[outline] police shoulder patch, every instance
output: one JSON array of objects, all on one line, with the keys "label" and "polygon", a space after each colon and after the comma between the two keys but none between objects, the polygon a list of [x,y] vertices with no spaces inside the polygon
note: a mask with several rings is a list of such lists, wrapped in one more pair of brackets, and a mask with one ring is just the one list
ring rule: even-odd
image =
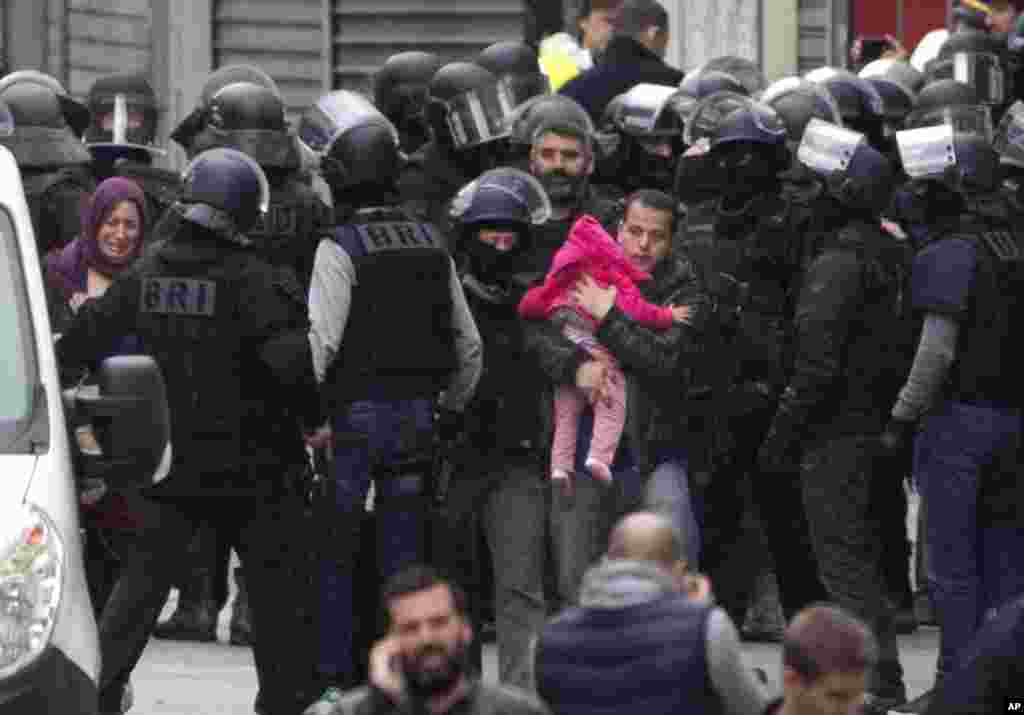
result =
[{"label": "police shoulder patch", "polygon": [[147,277],[142,279],[142,298],[140,306],[142,312],[149,313],[206,317],[214,317],[216,311],[217,285],[215,281],[191,278],[163,277]]},{"label": "police shoulder patch", "polygon": [[421,224],[403,221],[401,222],[377,222],[362,224],[355,226],[357,232],[364,248],[368,254],[384,251],[401,250],[412,248],[439,248],[436,237]]}]

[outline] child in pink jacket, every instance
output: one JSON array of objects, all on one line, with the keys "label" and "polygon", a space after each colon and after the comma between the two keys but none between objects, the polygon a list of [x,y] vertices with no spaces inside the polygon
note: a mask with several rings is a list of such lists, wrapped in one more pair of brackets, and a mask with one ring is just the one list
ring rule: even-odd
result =
[{"label": "child in pink jacket", "polygon": [[[625,378],[615,359],[595,338],[597,321],[572,301],[572,288],[583,275],[588,274],[603,287],[614,285],[617,289],[615,305],[634,320],[650,329],[665,330],[675,322],[684,322],[689,316],[689,308],[654,305],[644,299],[636,284],[651,279],[649,274],[634,267],[617,243],[592,216],[582,216],[573,226],[566,241],[556,254],[543,284],[529,290],[518,305],[519,315],[525,319],[550,319],[561,327],[565,336],[608,365],[611,377],[607,401],[594,404],[594,427],[585,466],[596,479],[608,483],[612,478],[610,468],[624,428],[626,395]],[[578,419],[586,405],[585,395],[574,385],[558,385],[554,396],[554,435],[552,448],[551,479],[567,489],[575,458]]]}]

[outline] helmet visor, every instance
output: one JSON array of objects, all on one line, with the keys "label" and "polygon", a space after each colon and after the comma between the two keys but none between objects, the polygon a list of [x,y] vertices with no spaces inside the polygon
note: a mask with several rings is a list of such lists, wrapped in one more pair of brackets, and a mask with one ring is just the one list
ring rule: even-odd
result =
[{"label": "helmet visor", "polygon": [[499,80],[499,84],[504,85],[513,107],[517,107],[533,97],[550,94],[550,83],[546,75],[539,73],[531,73],[529,74],[509,74],[502,76]]},{"label": "helmet visor", "polygon": [[1005,162],[1018,166],[1024,167],[1024,102],[1018,100],[1009,108],[995,132],[993,144],[996,151]]},{"label": "helmet visor", "polygon": [[457,149],[470,148],[508,136],[511,117],[517,104],[508,84],[500,81],[493,84],[477,88],[454,97],[446,103],[446,119]]},{"label": "helmet visor", "polygon": [[622,132],[639,137],[659,136],[668,137],[682,135],[682,125],[677,114],[670,110],[670,102],[674,96],[683,96],[677,88],[650,84],[641,84],[634,87],[623,96],[615,121],[616,125]]},{"label": "helmet visor", "polygon": [[956,133],[973,134],[986,138],[991,141],[993,134],[991,111],[988,106],[966,105],[955,105],[911,114],[907,121],[908,128],[913,129],[943,125],[949,125]]},{"label": "helmet visor", "polygon": [[400,143],[397,129],[370,101],[358,93],[346,90],[340,90],[323,96],[299,119],[298,136],[313,151],[322,154],[328,151],[337,138],[354,127],[374,123],[387,125],[394,136],[396,143]]},{"label": "helmet visor", "polygon": [[95,105],[92,125],[86,135],[87,145],[91,147],[99,147],[110,146],[122,148],[138,149],[161,155],[167,153],[153,145],[155,134],[153,107],[139,103],[136,97],[123,93],[118,93],[108,100]]},{"label": "helmet visor", "polygon": [[1002,104],[1006,98],[1006,86],[1002,67],[998,58],[993,54],[971,53],[956,53],[953,57],[952,67],[953,73],[952,79],[969,85],[975,88],[980,102],[992,105]]},{"label": "helmet visor", "polygon": [[691,146],[695,144],[701,139],[710,139],[715,132],[721,120],[730,112],[751,102],[750,98],[738,93],[725,91],[713,94],[701,101],[693,110],[684,132],[684,143]]},{"label": "helmet visor", "polygon": [[[462,188],[451,201],[449,215],[457,221],[485,222],[489,220],[498,223],[510,222],[537,225],[545,223],[551,217],[552,207],[549,197],[537,179],[531,175],[515,168],[507,167],[488,171]],[[495,207],[490,211],[487,206]]]},{"label": "helmet visor", "polygon": [[914,179],[942,176],[948,168],[956,166],[957,162],[954,141],[954,130],[950,124],[939,125],[901,131],[896,134],[901,162],[907,175]]},{"label": "helmet visor", "polygon": [[863,135],[816,118],[812,118],[807,125],[797,152],[797,159],[812,170],[826,177],[837,171],[845,171],[860,145],[867,142]]}]

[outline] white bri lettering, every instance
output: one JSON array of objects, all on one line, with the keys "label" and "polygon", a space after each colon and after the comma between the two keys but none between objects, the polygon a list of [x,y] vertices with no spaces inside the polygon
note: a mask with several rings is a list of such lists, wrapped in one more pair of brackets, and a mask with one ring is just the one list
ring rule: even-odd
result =
[{"label": "white bri lettering", "polygon": [[429,232],[420,225],[412,222],[382,222],[359,225],[356,227],[360,238],[367,253],[421,247],[432,248],[436,245]]},{"label": "white bri lettering", "polygon": [[142,305],[142,312],[164,314],[214,317],[216,304],[216,282],[212,281],[188,278],[158,277],[150,277],[143,280]]}]

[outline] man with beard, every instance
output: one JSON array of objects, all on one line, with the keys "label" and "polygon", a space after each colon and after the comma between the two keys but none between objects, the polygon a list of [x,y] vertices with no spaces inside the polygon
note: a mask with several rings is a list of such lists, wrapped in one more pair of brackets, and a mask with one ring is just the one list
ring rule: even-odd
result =
[{"label": "man with beard", "polygon": [[433,569],[423,566],[412,566],[397,574],[385,588],[382,599],[386,607],[389,624],[387,636],[376,644],[371,655],[369,685],[346,693],[330,704],[324,703],[316,710],[308,709],[305,715],[334,715],[412,712],[429,712],[434,715],[455,712],[465,715],[484,713],[499,715],[531,715],[549,712],[540,702],[522,691],[477,680],[469,671],[469,651],[473,633],[467,617],[466,597],[458,586],[440,577]]}]

